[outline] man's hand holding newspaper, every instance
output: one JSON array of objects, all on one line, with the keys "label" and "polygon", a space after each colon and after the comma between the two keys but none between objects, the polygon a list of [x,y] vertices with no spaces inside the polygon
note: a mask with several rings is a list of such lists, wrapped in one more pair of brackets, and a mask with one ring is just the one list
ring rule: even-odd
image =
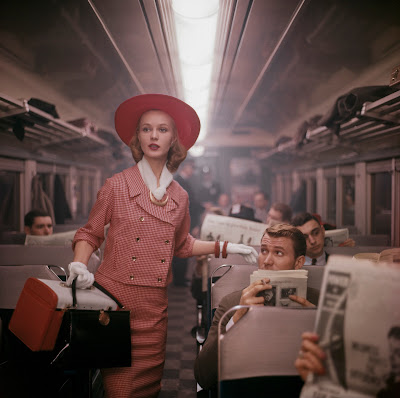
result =
[{"label": "man's hand holding newspaper", "polygon": [[378,266],[370,261],[354,260],[341,256],[331,256],[324,277],[316,320],[315,333],[304,333],[300,352],[295,364],[301,376],[307,379],[300,398],[340,398],[395,397],[400,387],[400,369],[396,369],[390,359],[393,358],[392,347],[395,343],[400,348],[400,309],[398,305],[398,294],[400,283],[400,273],[398,269],[382,265]]}]

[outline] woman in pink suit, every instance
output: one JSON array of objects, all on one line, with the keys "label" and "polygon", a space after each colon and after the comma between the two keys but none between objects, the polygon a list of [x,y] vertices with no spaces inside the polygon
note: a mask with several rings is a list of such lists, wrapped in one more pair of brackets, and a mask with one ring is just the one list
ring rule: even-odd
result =
[{"label": "woman in pink suit", "polygon": [[190,106],[176,98],[159,94],[145,94],[128,99],[119,106],[115,115],[116,130],[123,142],[130,146],[136,165],[108,179],[98,193],[97,200],[90,213],[88,223],[76,233],[73,244],[75,260],[69,266],[70,275],[68,283],[77,277],[77,287],[87,288],[94,282],[94,276],[86,268],[90,255],[104,242],[104,226],[109,224],[104,258],[95,275],[95,280],[117,297],[131,313],[132,363],[130,368],[102,369],[104,386],[108,398],[123,398],[156,397],[160,391],[165,355],[167,324],[167,286],[172,280],[171,264],[173,256],[187,257],[214,253],[218,254],[240,253],[250,262],[256,262],[257,254],[253,247],[229,243],[200,241],[193,238],[189,232],[190,224],[188,195],[173,178],[172,174],[186,157],[187,151],[196,141],[200,128],[200,122],[196,113]]}]

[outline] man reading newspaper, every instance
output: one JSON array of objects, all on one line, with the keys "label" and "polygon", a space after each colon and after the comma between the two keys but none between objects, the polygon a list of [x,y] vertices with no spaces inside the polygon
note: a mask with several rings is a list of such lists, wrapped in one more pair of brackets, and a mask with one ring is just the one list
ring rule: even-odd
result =
[{"label": "man reading newspaper", "polygon": [[305,332],[302,337],[301,349],[295,365],[302,378],[307,381],[300,398],[365,398],[369,397],[386,398],[400,397],[400,308],[398,304],[398,296],[400,281],[399,263],[393,262],[389,263],[383,262],[375,263],[363,260],[353,260],[340,256],[332,256],[325,273],[316,321],[315,333]]},{"label": "man reading newspaper", "polygon": [[[195,362],[194,370],[196,379],[200,386],[206,389],[216,389],[218,377],[218,323],[225,312],[236,305],[265,305],[265,298],[260,293],[274,290],[269,278],[256,280],[244,289],[229,294],[222,299],[214,315],[212,325],[209,331],[206,341]],[[266,229],[261,241],[261,248],[258,260],[258,266],[260,270],[268,270],[275,271],[300,269],[304,264],[306,248],[306,243],[303,234],[295,227],[285,224],[277,224]],[[315,306],[318,302],[319,291],[315,289],[307,289],[307,298],[292,295],[288,288],[287,294],[288,298],[306,307]],[[223,326],[224,331],[240,320],[248,309],[239,309],[234,313],[232,318],[224,317]]]},{"label": "man reading newspaper", "polygon": [[316,216],[309,213],[301,213],[294,217],[292,221],[292,225],[296,226],[305,236],[307,244],[307,248],[305,260],[305,265],[326,265],[329,255],[325,250],[325,246],[355,246],[355,243],[353,239],[349,239],[348,234],[348,230],[344,229],[331,231],[326,231]]}]

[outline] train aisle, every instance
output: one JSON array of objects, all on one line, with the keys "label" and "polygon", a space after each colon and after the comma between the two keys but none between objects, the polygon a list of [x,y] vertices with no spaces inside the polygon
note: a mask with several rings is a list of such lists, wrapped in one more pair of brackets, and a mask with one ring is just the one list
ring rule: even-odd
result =
[{"label": "train aisle", "polygon": [[169,288],[168,331],[166,354],[166,359],[162,383],[162,389],[159,398],[196,398],[196,384],[193,373],[193,366],[196,355],[196,341],[191,335],[191,330],[196,324],[196,303],[191,294],[190,287],[178,287],[171,284]]}]

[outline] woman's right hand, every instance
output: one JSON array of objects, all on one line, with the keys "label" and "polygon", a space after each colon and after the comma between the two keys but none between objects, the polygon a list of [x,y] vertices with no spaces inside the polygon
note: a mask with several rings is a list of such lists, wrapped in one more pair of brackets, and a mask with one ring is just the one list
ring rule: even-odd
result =
[{"label": "woman's right hand", "polygon": [[69,276],[66,283],[67,286],[71,286],[74,279],[76,279],[76,287],[80,289],[84,289],[88,288],[93,285],[94,281],[94,275],[88,271],[86,265],[81,262],[71,262],[68,267],[69,271]]},{"label": "woman's right hand", "polygon": [[295,362],[295,366],[299,374],[304,381],[306,381],[308,374],[311,372],[315,374],[322,375],[326,372],[323,363],[326,358],[326,354],[324,352],[318,344],[319,337],[317,334],[310,332],[306,332],[302,334],[302,339],[301,348],[298,357]]}]

